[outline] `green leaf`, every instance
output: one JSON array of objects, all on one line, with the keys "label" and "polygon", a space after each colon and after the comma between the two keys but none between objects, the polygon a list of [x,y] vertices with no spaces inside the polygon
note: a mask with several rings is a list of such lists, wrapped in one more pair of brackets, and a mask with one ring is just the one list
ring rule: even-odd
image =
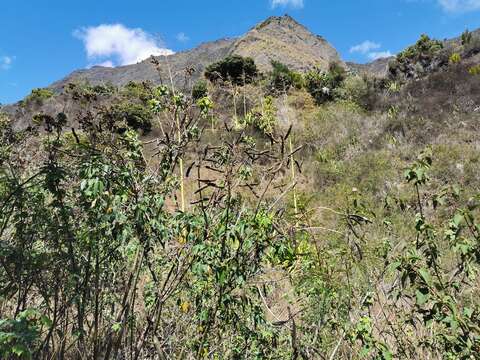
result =
[{"label": "green leaf", "polygon": [[43,315],[42,315],[40,319],[41,323],[45,326],[49,328],[51,327],[53,323],[52,320],[50,320],[47,316]]},{"label": "green leaf", "polygon": [[416,293],[416,301],[417,305],[421,306],[425,304],[429,300],[429,296],[428,292],[426,293],[422,292],[421,290],[417,290]]},{"label": "green leaf", "polygon": [[423,281],[430,287],[432,284],[432,280],[430,274],[427,269],[423,268],[420,268],[418,271],[419,274]]},{"label": "green leaf", "polygon": [[388,265],[388,271],[394,271],[399,269],[402,263],[401,261],[396,261]]},{"label": "green leaf", "polygon": [[465,217],[461,214],[457,213],[454,217],[453,222],[457,227],[463,222],[464,218]]},{"label": "green leaf", "polygon": [[392,354],[388,349],[384,349],[382,352],[382,356],[384,360],[391,360],[393,359],[393,355]]},{"label": "green leaf", "polygon": [[16,344],[11,347],[11,352],[19,357],[21,357],[24,355],[28,356],[28,358],[30,357],[29,354],[30,354],[28,350],[24,345],[20,344]]},{"label": "green leaf", "polygon": [[473,314],[473,309],[468,308],[464,308],[463,312],[464,314],[467,318],[471,318],[471,317]]}]

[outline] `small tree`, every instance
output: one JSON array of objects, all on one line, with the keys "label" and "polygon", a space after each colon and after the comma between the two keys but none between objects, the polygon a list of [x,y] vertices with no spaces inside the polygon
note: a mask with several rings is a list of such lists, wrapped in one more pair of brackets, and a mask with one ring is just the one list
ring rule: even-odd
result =
[{"label": "small tree", "polygon": [[192,89],[192,97],[194,100],[198,100],[203,98],[207,96],[208,94],[208,90],[206,81],[202,80],[200,80],[196,83],[195,83]]},{"label": "small tree", "polygon": [[461,41],[462,45],[467,45],[471,42],[472,38],[472,33],[467,29],[462,33],[461,37]]},{"label": "small tree", "polygon": [[136,130],[140,129],[146,132],[151,131],[153,115],[151,111],[146,107],[142,105],[128,102],[127,101],[114,105],[111,110],[112,111],[106,113],[105,116],[111,118],[114,122],[119,121],[124,121],[126,125]]},{"label": "small tree", "polygon": [[328,72],[323,72],[318,68],[308,72],[305,77],[305,85],[308,91],[319,105],[321,104],[334,99],[334,90],[341,86],[346,77],[345,69],[337,63],[330,64]]},{"label": "small tree", "polygon": [[408,78],[417,77],[427,72],[424,70],[432,70],[444,65],[448,65],[448,56],[443,59],[441,50],[445,47],[442,42],[438,40],[432,39],[429,36],[422,34],[419,40],[413,45],[409,47],[397,55],[395,60],[391,61],[389,64],[389,72],[392,78],[404,77]]},{"label": "small tree", "polygon": [[42,105],[44,101],[54,96],[54,92],[52,90],[45,88],[36,88],[31,91],[31,94],[26,97],[22,102],[23,105],[29,105],[33,104],[38,105]]},{"label": "small tree", "polygon": [[230,81],[236,85],[241,85],[252,82],[258,76],[258,70],[253,59],[249,57],[245,58],[238,55],[233,55],[208,66],[205,71],[205,76],[209,81],[214,82],[219,81],[217,80]]},{"label": "small tree", "polygon": [[272,93],[282,93],[288,90],[293,87],[299,89],[303,87],[303,76],[299,73],[290,70],[288,66],[280,62],[276,61],[271,61],[272,69],[269,75],[268,90]]}]

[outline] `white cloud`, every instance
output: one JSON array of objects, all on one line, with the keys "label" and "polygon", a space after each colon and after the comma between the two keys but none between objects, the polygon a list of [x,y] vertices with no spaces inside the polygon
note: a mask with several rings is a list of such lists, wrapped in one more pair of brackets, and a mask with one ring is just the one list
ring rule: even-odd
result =
[{"label": "white cloud", "polygon": [[381,47],[381,44],[376,43],[369,40],[367,40],[362,43],[354,46],[350,48],[350,53],[357,53],[366,54]]},{"label": "white cloud", "polygon": [[393,56],[393,54],[389,51],[382,51],[378,52],[371,52],[367,55],[370,60],[375,60],[383,58],[387,58]]},{"label": "white cloud", "polygon": [[15,58],[10,56],[0,56],[0,69],[5,70],[11,69],[10,68]]},{"label": "white cloud", "polygon": [[113,68],[115,66],[113,62],[110,60],[109,60],[93,65],[94,66],[99,66]]},{"label": "white cloud", "polygon": [[132,29],[128,28],[121,24],[104,24],[94,27],[87,27],[75,31],[74,36],[83,40],[89,61],[99,61],[104,66],[127,65],[136,63],[146,59],[151,56],[170,55],[175,53],[171,50],[163,47],[160,41],[156,39],[150,34],[139,28]]},{"label": "white cloud", "polygon": [[361,54],[365,56],[370,60],[375,60],[392,56],[392,53],[389,51],[378,51],[382,46],[381,44],[368,40],[363,42],[350,48],[350,53],[357,53]]},{"label": "white cloud", "polygon": [[275,8],[281,6],[281,7],[285,7],[289,6],[295,8],[303,8],[304,6],[304,0],[271,0],[271,4],[272,8]]},{"label": "white cloud", "polygon": [[480,10],[480,0],[438,0],[438,2],[443,9],[448,12],[467,12],[471,11]]},{"label": "white cloud", "polygon": [[189,41],[191,39],[183,32],[181,32],[176,35],[176,39],[180,42],[184,43]]}]

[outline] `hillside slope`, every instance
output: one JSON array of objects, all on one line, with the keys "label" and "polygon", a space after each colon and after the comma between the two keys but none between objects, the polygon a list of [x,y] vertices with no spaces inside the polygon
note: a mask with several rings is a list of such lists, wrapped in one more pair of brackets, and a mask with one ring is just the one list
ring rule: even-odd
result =
[{"label": "hillside slope", "polygon": [[[281,17],[272,17],[259,24],[244,35],[236,39],[226,39],[205,43],[194,49],[167,56],[160,56],[155,58],[160,62],[162,72],[161,76],[163,81],[169,81],[169,67],[177,86],[182,86],[184,79],[184,69],[189,68],[195,69],[192,81],[200,78],[206,66],[229,55],[239,55],[253,58],[261,71],[268,71],[272,60],[279,61],[296,70],[304,70],[316,66],[325,69],[331,61],[340,61],[340,57],[336,50],[324,39],[312,33],[306,28],[289,16],[285,15]],[[65,84],[72,82],[87,82],[91,84],[98,84],[109,83],[116,86],[121,86],[131,81],[151,81],[158,84],[161,80],[157,72],[151,64],[149,58],[137,64],[112,68],[96,66],[90,69],[77,71],[50,86],[57,91],[62,89]]]}]

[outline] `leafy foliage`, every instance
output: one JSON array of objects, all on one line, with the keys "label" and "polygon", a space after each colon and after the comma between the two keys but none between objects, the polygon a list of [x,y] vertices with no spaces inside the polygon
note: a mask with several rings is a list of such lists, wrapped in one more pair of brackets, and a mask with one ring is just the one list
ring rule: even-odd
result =
[{"label": "leafy foliage", "polygon": [[127,102],[122,102],[118,104],[115,104],[109,112],[104,116],[117,121],[122,121],[130,127],[134,129],[140,129],[145,132],[149,132],[151,130],[152,124],[153,113],[147,108],[144,105]]},{"label": "leafy foliage", "polygon": [[469,70],[468,70],[471,75],[480,75],[480,65],[476,65],[471,67],[470,66]]},{"label": "leafy foliage", "polygon": [[[64,116],[38,118],[36,124],[45,128],[43,144],[44,162],[28,168],[3,166],[0,179],[1,215],[1,279],[0,296],[2,307],[14,315],[0,322],[0,348],[3,353],[42,358],[57,354],[61,357],[117,358],[126,355],[143,358],[156,356],[193,357],[215,356],[261,358],[273,356],[283,335],[265,317],[262,298],[268,290],[265,285],[260,291],[257,283],[270,266],[282,263],[293,256],[288,237],[282,233],[282,219],[263,201],[250,208],[239,192],[249,180],[248,168],[273,156],[268,152],[256,150],[254,144],[242,135],[234,141],[200,154],[199,162],[209,162],[209,168],[222,175],[218,180],[209,180],[197,190],[199,200],[184,211],[170,208],[166,202],[176,198],[179,182],[179,159],[198,135],[198,125],[214,106],[204,98],[195,104],[177,91],[160,87],[155,89],[147,111],[139,107],[104,109],[103,118],[83,116],[81,133],[64,133]],[[165,135],[158,142],[156,167],[149,170],[143,155],[143,146],[134,130],[139,121],[126,121],[124,132],[117,131],[119,112],[133,117],[148,111],[165,118]],[[31,305],[35,305],[39,316],[22,315]],[[16,146],[6,149],[8,157],[15,157]],[[246,174],[240,183],[232,175]],[[281,169],[283,157],[275,169]],[[170,339],[160,346],[160,339]],[[269,172],[264,164],[264,175]]]},{"label": "leafy foliage", "polygon": [[208,94],[208,90],[207,83],[203,80],[199,80],[201,81],[196,82],[193,87],[192,90],[192,96],[194,100],[198,100],[202,98],[205,98]]},{"label": "leafy foliage", "polygon": [[215,82],[219,80],[232,82],[233,84],[240,85],[251,83],[258,75],[258,71],[253,59],[249,58],[244,58],[237,55],[232,55],[218,62],[208,66],[205,71],[205,77],[212,82]]},{"label": "leafy foliage", "polygon": [[22,102],[23,106],[34,105],[42,105],[44,101],[54,96],[54,92],[52,90],[45,88],[37,88],[32,90],[31,94],[26,97]]},{"label": "leafy foliage", "polygon": [[461,55],[458,53],[453,53],[450,57],[449,62],[452,64],[457,64],[461,62]]},{"label": "leafy foliage", "polygon": [[448,63],[448,57],[443,57],[442,49],[444,49],[443,43],[441,41],[433,39],[424,34],[423,34],[416,43],[398,54],[395,59],[389,63],[389,73],[394,78],[408,78],[424,76],[427,72],[433,69],[436,69]]},{"label": "leafy foliage", "polygon": [[303,77],[301,73],[295,72],[291,70],[285,65],[277,61],[271,61],[272,69],[268,77],[267,84],[268,91],[273,94],[279,94],[283,93],[287,91],[293,87],[300,90],[303,86]]},{"label": "leafy foliage", "polygon": [[330,64],[328,72],[324,72],[318,69],[310,71],[305,75],[305,84],[306,88],[318,104],[321,104],[334,99],[334,92],[342,83],[345,79],[346,75],[345,70],[339,65],[335,63]]},{"label": "leafy foliage", "polygon": [[32,359],[32,354],[31,349],[36,347],[40,341],[40,336],[43,328],[47,328],[48,329],[52,324],[51,320],[42,315],[39,311],[32,309],[28,309],[19,313],[16,319],[6,319],[0,320],[0,355],[5,358],[9,358],[13,356],[16,358],[25,359]]},{"label": "leafy foliage", "polygon": [[274,130],[277,123],[277,109],[274,102],[274,98],[270,96],[266,96],[262,101],[261,107],[248,114],[246,118],[246,124],[251,125],[258,129],[264,134],[268,135],[272,135]]},{"label": "leafy foliage", "polygon": [[[404,79],[374,79],[347,74],[334,64],[329,71],[313,71],[305,76],[307,91],[284,91],[291,71],[279,63],[271,79],[285,96],[275,98],[262,86],[243,86],[243,105],[236,86],[215,88],[199,85],[195,97],[172,87],[145,82],[117,88],[74,85],[64,94],[75,111],[57,114],[37,113],[31,126],[16,132],[11,117],[0,114],[0,358],[186,359],[476,359],[479,352],[480,303],[478,299],[479,239],[478,153],[474,130],[478,83],[462,62],[423,80],[405,83]],[[429,105],[436,106],[437,89],[448,90],[449,101],[455,102],[454,126],[439,116],[405,116],[406,107],[422,107],[411,99],[427,94]],[[475,111],[466,116],[453,94],[460,78],[473,84],[461,100]],[[373,95],[384,101],[383,108],[370,106]],[[415,157],[419,148],[430,142],[434,144]],[[228,108],[232,91],[235,110]],[[154,130],[146,139],[141,135],[150,129]]]},{"label": "leafy foliage", "polygon": [[462,33],[461,38],[461,44],[464,45],[464,46],[469,44],[472,40],[472,33],[467,29]]}]

